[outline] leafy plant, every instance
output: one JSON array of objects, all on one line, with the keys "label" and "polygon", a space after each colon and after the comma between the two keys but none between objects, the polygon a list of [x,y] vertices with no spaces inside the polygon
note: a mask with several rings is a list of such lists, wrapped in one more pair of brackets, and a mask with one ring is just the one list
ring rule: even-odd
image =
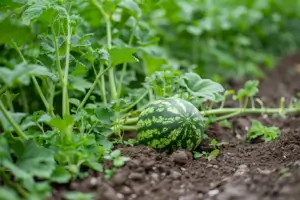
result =
[{"label": "leafy plant", "polygon": [[252,125],[248,133],[247,137],[250,141],[257,138],[262,137],[266,142],[274,140],[278,138],[280,134],[280,131],[278,127],[273,126],[269,127],[265,126],[260,122],[256,120],[253,120],[252,123]]}]

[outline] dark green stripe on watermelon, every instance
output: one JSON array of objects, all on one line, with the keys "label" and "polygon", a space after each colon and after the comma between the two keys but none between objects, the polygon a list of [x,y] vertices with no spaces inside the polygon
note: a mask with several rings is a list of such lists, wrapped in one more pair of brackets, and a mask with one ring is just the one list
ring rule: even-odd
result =
[{"label": "dark green stripe on watermelon", "polygon": [[204,130],[202,116],[194,105],[189,102],[178,98],[167,98],[169,99],[159,100],[154,102],[148,105],[146,109],[140,114],[138,122],[137,137],[139,143],[144,144],[153,148],[169,152],[175,150],[179,148],[183,148],[189,150],[194,150],[200,143],[203,137]]}]

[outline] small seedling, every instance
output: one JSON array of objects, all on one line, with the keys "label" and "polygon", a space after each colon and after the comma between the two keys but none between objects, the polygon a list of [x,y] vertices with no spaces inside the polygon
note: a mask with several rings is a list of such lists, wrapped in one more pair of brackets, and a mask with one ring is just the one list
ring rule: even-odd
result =
[{"label": "small seedling", "polygon": [[265,126],[260,122],[256,120],[253,120],[252,123],[252,125],[249,131],[248,130],[248,135],[247,137],[249,141],[250,141],[259,137],[262,137],[266,142],[274,140],[278,138],[280,134],[280,131],[278,127],[273,126],[269,127]]}]

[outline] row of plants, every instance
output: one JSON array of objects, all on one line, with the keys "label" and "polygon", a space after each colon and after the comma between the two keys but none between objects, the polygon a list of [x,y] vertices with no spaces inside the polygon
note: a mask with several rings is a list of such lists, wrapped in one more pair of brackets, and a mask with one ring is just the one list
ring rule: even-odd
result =
[{"label": "row of plants", "polygon": [[[186,16],[188,9],[209,1],[190,2],[182,1],[138,1],[128,0],[120,1],[78,0],[74,1],[60,0],[35,0],[25,1],[21,0],[7,1],[0,1],[0,49],[0,120],[1,124],[0,145],[0,182],[3,186],[0,190],[0,199],[42,199],[51,195],[53,183],[63,184],[88,176],[88,169],[104,173],[106,178],[110,178],[117,168],[122,167],[129,158],[122,156],[120,150],[114,148],[116,144],[133,145],[140,141],[133,140],[123,141],[123,134],[127,131],[138,131],[141,112],[158,100],[163,100],[170,97],[184,100],[191,103],[199,111],[198,115],[203,117],[200,142],[206,138],[204,130],[209,124],[225,120],[240,114],[277,114],[284,115],[299,112],[300,108],[296,97],[290,102],[289,107],[284,107],[284,99],[277,108],[265,108],[261,100],[254,98],[258,91],[258,81],[248,81],[240,91],[227,90],[212,78],[201,78],[208,74],[212,75],[210,62],[200,58],[193,60],[186,56],[180,57],[179,52],[192,52],[180,45],[186,46],[189,34],[182,37],[180,33],[171,30],[192,22],[187,19],[182,21],[178,16]],[[253,128],[251,139],[264,131],[272,134],[265,134],[266,138],[276,138],[278,131],[269,129],[256,123],[257,131]],[[240,104],[235,108],[225,108],[226,100],[233,97]],[[209,41],[208,34],[198,36],[199,42],[193,42],[202,46],[202,41]],[[78,199],[83,197],[77,193],[68,193],[66,199]],[[113,167],[108,169],[102,165],[107,161],[113,163]],[[214,8],[221,8],[224,4],[220,1]],[[194,56],[198,51],[198,45],[194,50]],[[204,11],[212,8],[207,5]],[[215,37],[215,42],[221,39]],[[211,145],[218,146],[213,141]],[[283,11],[282,15],[288,17]],[[173,45],[178,44],[179,48]]]}]

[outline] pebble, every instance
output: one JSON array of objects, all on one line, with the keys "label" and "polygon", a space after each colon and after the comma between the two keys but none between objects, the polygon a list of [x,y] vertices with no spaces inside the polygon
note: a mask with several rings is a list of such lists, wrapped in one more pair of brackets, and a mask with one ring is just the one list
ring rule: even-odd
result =
[{"label": "pebble", "polygon": [[249,169],[247,165],[240,165],[234,174],[234,176],[240,176],[244,174],[249,171]]},{"label": "pebble", "polygon": [[103,196],[104,197],[100,199],[107,200],[119,200],[119,199],[114,189],[111,187],[107,185],[106,185],[104,189]]},{"label": "pebble", "polygon": [[183,165],[187,163],[188,161],[188,155],[183,151],[177,151],[173,153],[172,152],[171,158],[173,161],[174,162],[177,164],[179,164]]},{"label": "pebble", "polygon": [[211,196],[211,197],[216,195],[219,194],[219,190],[216,189],[208,191],[208,195]]},{"label": "pebble", "polygon": [[123,199],[124,197],[124,195],[120,193],[117,193],[116,195],[119,199]]},{"label": "pebble", "polygon": [[132,160],[134,159],[130,160],[127,164],[130,168],[135,168],[140,166],[140,161],[138,160]]},{"label": "pebble", "polygon": [[135,180],[139,180],[143,179],[143,174],[141,173],[132,172],[129,176],[129,179]]},{"label": "pebble", "polygon": [[120,192],[124,194],[124,195],[128,195],[132,194],[132,192],[131,188],[127,187],[128,186],[123,186],[120,190]]},{"label": "pebble", "polygon": [[178,172],[174,170],[172,170],[171,173],[171,177],[174,179],[179,179],[181,177],[181,173]]},{"label": "pebble", "polygon": [[197,196],[198,195],[192,194],[188,194],[190,195],[186,195],[179,198],[179,200],[193,200],[198,199]]},{"label": "pebble", "polygon": [[158,181],[159,179],[159,175],[156,173],[152,173],[151,176],[153,180]]},{"label": "pebble", "polygon": [[122,172],[118,172],[120,173],[116,173],[112,178],[112,182],[117,185],[121,185],[125,183],[127,179],[128,175],[129,174]]},{"label": "pebble", "polygon": [[98,185],[98,183],[99,183],[97,178],[93,177],[89,180],[89,185],[90,187],[94,187]]},{"label": "pebble", "polygon": [[152,169],[154,167],[155,163],[155,161],[151,160],[147,162],[144,164],[145,169],[148,170]]}]

